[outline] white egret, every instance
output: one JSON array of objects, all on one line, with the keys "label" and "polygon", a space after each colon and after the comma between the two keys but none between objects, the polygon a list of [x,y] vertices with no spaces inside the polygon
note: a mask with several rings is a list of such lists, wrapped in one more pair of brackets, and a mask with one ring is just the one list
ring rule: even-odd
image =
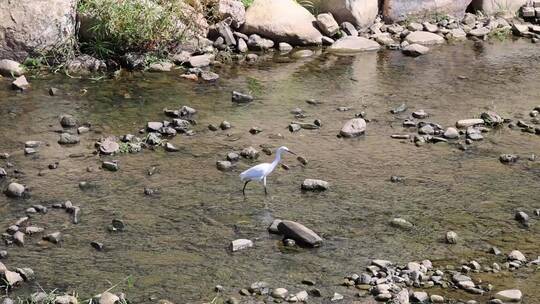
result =
[{"label": "white egret", "polygon": [[245,189],[247,185],[250,181],[256,181],[261,182],[262,180],[264,186],[265,194],[267,194],[266,182],[266,178],[277,166],[281,160],[282,153],[287,152],[296,155],[295,153],[291,151],[285,146],[280,146],[276,151],[276,157],[272,163],[262,163],[248,169],[240,174],[241,181],[245,182],[242,192],[245,196]]}]

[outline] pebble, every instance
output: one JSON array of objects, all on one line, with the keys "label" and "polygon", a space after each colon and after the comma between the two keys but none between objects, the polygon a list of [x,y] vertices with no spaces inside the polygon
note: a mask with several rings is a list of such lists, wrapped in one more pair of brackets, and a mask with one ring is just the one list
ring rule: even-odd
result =
[{"label": "pebble", "polygon": [[110,171],[114,172],[119,170],[119,165],[117,161],[104,161],[102,164],[102,168],[107,170]]},{"label": "pebble", "polygon": [[508,164],[515,163],[517,162],[519,158],[517,155],[513,154],[502,154],[499,156],[499,160],[501,163]]},{"label": "pebble", "polygon": [[78,136],[70,134],[71,133],[63,133],[60,135],[60,139],[58,141],[59,144],[66,145],[71,145],[76,144],[80,142],[80,138]]},{"label": "pebble", "polygon": [[412,115],[414,118],[420,119],[424,119],[428,117],[429,116],[428,113],[423,110],[420,110],[413,112]]},{"label": "pebble", "polygon": [[300,244],[305,245],[312,247],[320,247],[323,241],[321,237],[312,230],[299,223],[291,221],[284,220],[278,224],[278,230],[285,238],[289,238],[294,240]]},{"label": "pebble", "polygon": [[90,244],[92,247],[98,251],[103,251],[104,249],[104,244],[100,242],[94,241],[93,240]]},{"label": "pebble", "polygon": [[449,244],[457,244],[458,240],[458,234],[452,231],[448,231],[446,234],[446,242]]},{"label": "pebble", "polygon": [[71,128],[77,126],[77,120],[71,115],[63,115],[60,120],[60,123],[62,127],[67,128]]},{"label": "pebble", "polygon": [[305,179],[301,185],[301,189],[307,191],[325,191],[329,189],[329,183],[325,181],[316,179]]},{"label": "pebble", "polygon": [[517,211],[515,215],[515,220],[516,220],[523,224],[527,224],[529,220],[529,217],[525,212],[521,211]]},{"label": "pebble", "polygon": [[233,91],[232,94],[232,102],[237,103],[248,103],[253,101],[253,97],[251,95],[242,93],[235,91]]},{"label": "pebble", "polygon": [[286,298],[288,294],[288,290],[284,288],[276,288],[272,290],[271,296],[278,299],[284,299]]},{"label": "pebble", "polygon": [[395,227],[403,229],[408,230],[413,228],[413,224],[406,220],[402,218],[393,218],[390,222],[391,225]]},{"label": "pebble", "polygon": [[331,298],[331,302],[333,302],[340,301],[344,299],[344,296],[338,293],[334,293],[333,297]]},{"label": "pebble", "polygon": [[233,164],[229,161],[217,161],[216,164],[217,169],[221,171],[228,171],[232,170],[233,166]]},{"label": "pebble", "polygon": [[253,160],[258,158],[259,156],[259,151],[252,147],[248,147],[248,148],[243,149],[240,153],[241,156],[248,159],[252,159]]},{"label": "pebble", "polygon": [[226,130],[231,128],[232,127],[231,123],[230,123],[227,121],[223,121],[222,123],[221,121],[220,127],[222,130]]}]

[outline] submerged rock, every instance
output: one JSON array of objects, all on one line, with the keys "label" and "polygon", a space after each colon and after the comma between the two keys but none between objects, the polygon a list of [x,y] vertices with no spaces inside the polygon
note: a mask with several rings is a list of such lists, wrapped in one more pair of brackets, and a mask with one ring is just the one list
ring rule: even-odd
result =
[{"label": "submerged rock", "polygon": [[239,103],[248,103],[253,101],[253,97],[251,95],[242,93],[235,91],[233,91],[232,94],[232,102]]},{"label": "submerged rock", "polygon": [[286,238],[290,238],[296,241],[297,243],[314,247],[320,247],[323,241],[322,238],[310,229],[299,223],[291,221],[284,220],[278,224],[278,232]]},{"label": "submerged rock", "polygon": [[30,86],[25,76],[24,75],[17,77],[12,83],[12,87],[13,89],[22,91],[27,90]]},{"label": "submerged rock", "polygon": [[440,44],[445,42],[444,38],[436,34],[430,32],[424,31],[416,31],[407,35],[405,39],[408,43],[412,45],[414,44],[427,45]]},{"label": "submerged rock", "polygon": [[347,36],[342,38],[341,38],[334,42],[328,49],[330,52],[344,54],[361,52],[366,51],[375,51],[380,49],[380,45],[376,42],[372,40],[363,37],[353,36]]},{"label": "submerged rock", "polygon": [[402,49],[402,52],[406,55],[414,57],[427,54],[429,52],[429,48],[419,44],[410,44]]},{"label": "submerged rock", "polygon": [[216,164],[217,169],[221,171],[228,171],[232,170],[233,166],[233,164],[229,161],[217,161]]}]

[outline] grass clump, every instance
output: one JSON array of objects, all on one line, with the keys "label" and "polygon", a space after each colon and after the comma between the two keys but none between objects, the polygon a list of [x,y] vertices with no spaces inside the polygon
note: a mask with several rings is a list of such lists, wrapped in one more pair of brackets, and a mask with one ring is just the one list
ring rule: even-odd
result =
[{"label": "grass clump", "polygon": [[505,40],[511,36],[512,30],[509,28],[498,28],[493,30],[489,33],[489,37],[492,38],[496,39],[500,41],[504,41]]},{"label": "grass clump", "polygon": [[122,54],[128,52],[149,52],[166,50],[183,40],[188,33],[194,17],[194,9],[180,0],[80,0],[77,9],[81,19],[80,37],[83,41],[81,45],[81,51],[102,59],[109,58],[117,54]]}]

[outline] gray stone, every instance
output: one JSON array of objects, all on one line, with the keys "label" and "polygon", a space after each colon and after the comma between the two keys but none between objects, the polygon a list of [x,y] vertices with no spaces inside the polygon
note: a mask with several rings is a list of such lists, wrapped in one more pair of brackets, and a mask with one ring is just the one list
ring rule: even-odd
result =
[{"label": "gray stone", "polygon": [[246,19],[246,13],[244,5],[241,1],[235,0],[219,0],[217,11],[218,17],[219,15],[220,20],[230,20],[232,28],[240,28],[244,23]]},{"label": "gray stone", "polygon": [[317,7],[319,11],[331,13],[338,22],[349,22],[359,27],[368,27],[375,21],[379,11],[378,0],[327,0],[323,1],[316,1]]},{"label": "gray stone", "polygon": [[22,277],[19,273],[12,271],[6,270],[3,275],[4,277],[5,283],[10,287],[16,286],[24,281]]},{"label": "gray stone", "polygon": [[459,137],[459,133],[457,129],[452,127],[450,127],[446,129],[443,135],[445,138],[450,139],[458,139]]},{"label": "gray stone", "polygon": [[317,21],[317,25],[319,29],[320,29],[322,33],[330,37],[334,36],[339,30],[339,25],[331,14],[327,13],[323,13],[325,14],[320,14],[316,16]]},{"label": "gray stone", "polygon": [[168,61],[164,62],[158,62],[150,64],[149,68],[148,66],[148,71],[153,72],[168,72],[172,70],[173,66],[174,65],[170,62],[166,62]]},{"label": "gray stone", "polygon": [[98,304],[116,304],[120,299],[118,296],[112,293],[105,291],[107,292],[104,292],[100,295]]},{"label": "gray stone", "polygon": [[30,86],[30,85],[26,79],[27,78],[23,75],[18,77],[12,82],[12,88],[16,90],[20,90],[22,91],[27,90]]},{"label": "gray stone", "polygon": [[257,159],[259,156],[259,151],[252,147],[248,147],[244,149],[240,152],[240,154],[241,156],[248,159]]},{"label": "gray stone", "polygon": [[100,72],[106,71],[107,67],[106,63],[104,61],[85,54],[86,55],[81,55],[72,59],[68,61],[65,65],[66,70],[71,73],[84,74]]},{"label": "gray stone", "polygon": [[490,33],[490,29],[486,27],[480,27],[482,28],[477,28],[472,30],[467,33],[470,37],[471,36],[482,38]]},{"label": "gray stone", "polygon": [[293,0],[255,0],[246,11],[246,19],[242,31],[247,34],[259,34],[272,40],[290,43],[293,45],[314,45],[321,44],[322,34],[313,26],[316,20],[309,11]]},{"label": "gray stone", "polygon": [[458,238],[458,234],[452,231],[448,231],[446,234],[446,242],[449,244],[457,244]]},{"label": "gray stone", "polygon": [[9,184],[5,192],[5,193],[7,196],[17,198],[22,197],[26,189],[25,188],[23,185],[15,182],[13,182]]},{"label": "gray stone", "polygon": [[364,119],[360,118],[355,118],[346,122],[340,131],[340,135],[344,137],[350,138],[351,137],[356,137],[364,134],[366,130],[366,122]]},{"label": "gray stone", "polygon": [[299,223],[291,221],[284,220],[278,224],[278,232],[286,238],[290,238],[296,241],[297,243],[314,247],[320,247],[323,241],[322,238],[310,229]]},{"label": "gray stone", "polygon": [[78,304],[78,302],[77,298],[71,295],[62,295],[60,296],[56,296],[55,300],[54,301],[55,304]]},{"label": "gray stone", "polygon": [[408,230],[413,228],[413,224],[402,218],[393,218],[390,222],[391,225],[395,227]]},{"label": "gray stone", "polygon": [[354,25],[352,23],[345,21],[347,22],[343,22],[340,27],[346,35],[355,37],[358,36],[358,32]]},{"label": "gray stone", "polygon": [[326,191],[329,187],[329,183],[325,181],[321,180],[313,179],[305,179],[302,184],[301,187],[302,190],[311,191]]},{"label": "gray stone", "polygon": [[284,299],[286,298],[288,294],[288,290],[284,288],[276,288],[272,290],[271,296],[277,299]]},{"label": "gray stone", "polygon": [[248,46],[245,39],[239,38],[237,42],[237,50],[241,53],[246,53],[248,50]]},{"label": "gray stone", "polygon": [[278,48],[280,52],[285,53],[289,52],[294,48],[291,45],[285,42],[281,42],[278,44]]},{"label": "gray stone", "polygon": [[431,13],[437,12],[440,15],[450,15],[459,18],[463,17],[468,6],[471,2],[471,0],[440,0],[436,1],[426,0],[387,0],[383,2],[382,11],[384,20],[388,22],[398,22],[416,18],[424,18]]},{"label": "gray stone", "polygon": [[102,168],[107,170],[110,171],[114,172],[119,170],[119,165],[117,161],[105,161],[103,162],[102,163]]},{"label": "gray stone", "polygon": [[514,250],[508,254],[508,260],[513,261],[526,262],[527,260],[525,256],[519,251],[518,250]]},{"label": "gray stone", "polygon": [[232,94],[232,102],[239,103],[248,103],[253,101],[253,97],[251,95],[242,93],[235,91],[233,91]]},{"label": "gray stone", "polygon": [[225,21],[221,21],[216,24],[218,31],[220,35],[224,40],[225,44],[228,46],[233,46],[237,44],[236,39],[230,27]]},{"label": "gray stone", "polygon": [[205,54],[201,55],[198,55],[190,57],[188,61],[189,65],[194,68],[203,67],[209,66],[212,58],[211,55]]},{"label": "gray stone", "polygon": [[12,76],[18,77],[24,74],[25,70],[24,66],[17,62],[12,60],[7,59],[4,59],[0,60],[0,75],[7,77]]},{"label": "gray stone", "polygon": [[245,239],[238,239],[231,242],[231,250],[234,252],[249,248],[253,247],[253,243],[251,240]]},{"label": "gray stone", "polygon": [[78,136],[68,133],[63,133],[60,135],[60,139],[58,141],[59,144],[64,145],[71,145],[76,144],[80,142],[80,138]]},{"label": "gray stone", "polygon": [[216,164],[217,169],[221,171],[228,171],[232,170],[233,166],[233,164],[229,161],[217,161]]},{"label": "gray stone", "polygon": [[380,45],[376,42],[363,37],[351,36],[347,36],[337,40],[334,44],[329,47],[329,51],[332,52],[342,54],[349,54],[366,51],[375,51],[380,49]]},{"label": "gray stone", "polygon": [[25,240],[24,241],[25,235],[23,232],[19,231],[18,231],[13,234],[13,239],[15,243],[16,244],[20,246],[24,246]]},{"label": "gray stone", "polygon": [[419,44],[410,44],[402,49],[402,52],[406,55],[414,57],[427,54],[429,52],[429,48]]},{"label": "gray stone", "polygon": [[274,46],[274,42],[272,40],[264,38],[256,34],[251,34],[253,35],[250,35],[248,40],[247,43],[249,49],[255,51],[265,51],[272,48]]},{"label": "gray stone", "polygon": [[522,297],[522,293],[520,290],[516,289],[512,289],[510,290],[504,290],[496,293],[494,297],[496,299],[502,300],[504,302],[512,303],[516,302],[516,303],[521,301]]},{"label": "gray stone", "polygon": [[412,32],[405,37],[405,41],[406,41],[410,44],[431,45],[436,44],[440,44],[445,42],[444,38],[436,34],[424,31],[415,31],[417,32]]},{"label": "gray stone", "polygon": [[464,119],[456,122],[456,127],[459,128],[466,128],[477,125],[480,125],[484,124],[484,120],[482,119]]},{"label": "gray stone", "polygon": [[422,24],[425,30],[425,31],[433,33],[437,32],[439,29],[437,25],[432,24],[428,22],[425,22]]},{"label": "gray stone", "polygon": [[407,29],[411,31],[422,31],[424,27],[422,24],[416,22],[412,22],[408,24]]},{"label": "gray stone", "polygon": [[61,233],[59,232],[53,232],[43,237],[43,239],[52,243],[57,244],[61,241]]}]

